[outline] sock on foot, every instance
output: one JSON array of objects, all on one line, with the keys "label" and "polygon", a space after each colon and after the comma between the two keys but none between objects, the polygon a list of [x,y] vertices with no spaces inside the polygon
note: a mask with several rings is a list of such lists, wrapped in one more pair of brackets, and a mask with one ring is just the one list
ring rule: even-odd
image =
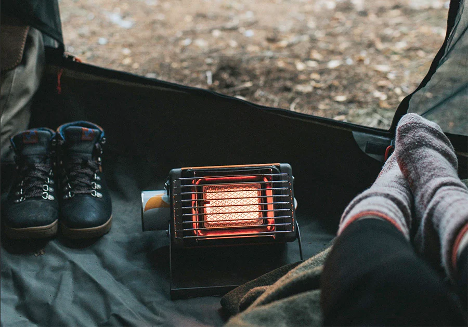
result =
[{"label": "sock on foot", "polygon": [[454,148],[439,126],[415,114],[407,114],[400,121],[397,128],[395,152],[397,156],[397,160],[402,173],[408,181],[415,198],[415,204],[416,218],[420,224],[415,237],[415,247],[431,261],[441,262],[448,276],[454,278],[455,272],[452,260],[456,239],[463,227],[468,224],[468,189],[459,178],[457,173],[458,163]]},{"label": "sock on foot", "polygon": [[354,198],[345,210],[342,216],[338,233],[339,234],[352,222],[360,219],[369,218],[376,218],[386,220],[393,224],[397,228],[409,239],[409,228],[411,225],[411,210],[412,196],[408,185],[398,166],[395,155],[392,155],[387,161],[373,185],[368,189]]}]

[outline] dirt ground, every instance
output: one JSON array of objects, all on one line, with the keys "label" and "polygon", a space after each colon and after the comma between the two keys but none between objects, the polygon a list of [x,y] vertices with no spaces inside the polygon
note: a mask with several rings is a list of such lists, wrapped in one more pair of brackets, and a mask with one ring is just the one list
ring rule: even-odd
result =
[{"label": "dirt ground", "polygon": [[256,1],[240,0],[79,0],[61,0],[60,5],[64,35],[67,51],[88,63],[182,84],[209,89],[257,103],[374,127],[387,128],[400,101],[415,89],[426,73],[445,36],[448,2],[437,0],[260,0]]}]

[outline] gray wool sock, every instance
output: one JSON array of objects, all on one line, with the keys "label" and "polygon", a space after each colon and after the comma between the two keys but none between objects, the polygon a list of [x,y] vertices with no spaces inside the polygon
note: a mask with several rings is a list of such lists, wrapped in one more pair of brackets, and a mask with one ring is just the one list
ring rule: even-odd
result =
[{"label": "gray wool sock", "polygon": [[404,234],[409,241],[409,229],[411,225],[411,210],[412,196],[408,185],[398,166],[395,155],[391,155],[385,164],[373,185],[353,199],[344,212],[341,219],[338,235],[351,223],[359,219],[368,218],[377,218],[389,221]]},{"label": "gray wool sock", "polygon": [[400,121],[397,128],[395,152],[399,166],[403,174],[408,181],[415,198],[415,210],[419,225],[415,238],[415,247],[431,261],[441,262],[448,276],[454,279],[456,262],[456,251],[468,224],[468,190],[458,177],[457,170],[458,162],[453,146],[438,125],[415,114],[406,114]]}]

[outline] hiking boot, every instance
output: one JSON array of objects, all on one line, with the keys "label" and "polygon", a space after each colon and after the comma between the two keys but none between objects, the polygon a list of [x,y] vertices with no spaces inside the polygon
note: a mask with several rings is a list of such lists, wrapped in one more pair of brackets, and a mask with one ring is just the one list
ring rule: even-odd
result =
[{"label": "hiking boot", "polygon": [[16,239],[39,238],[45,238],[53,236],[57,233],[58,225],[58,203],[56,196],[54,177],[55,151],[55,132],[46,128],[38,128],[25,131],[12,137],[10,141],[15,154],[16,174],[12,187],[2,208],[2,214],[5,233],[8,237]]},{"label": "hiking boot", "polygon": [[97,125],[88,122],[80,121],[62,125],[58,129],[60,147],[58,155],[59,160],[58,164],[60,187],[60,222],[63,235],[72,239],[100,237],[111,229],[112,207],[110,195],[103,177],[101,164],[102,146],[105,142],[103,129]]}]

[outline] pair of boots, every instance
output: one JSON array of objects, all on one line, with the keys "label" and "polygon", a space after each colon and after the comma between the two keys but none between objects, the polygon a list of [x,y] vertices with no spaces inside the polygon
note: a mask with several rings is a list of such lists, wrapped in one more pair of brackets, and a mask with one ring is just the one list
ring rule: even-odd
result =
[{"label": "pair of boots", "polygon": [[398,124],[395,142],[395,152],[387,161],[375,183],[367,190],[356,197],[347,207],[340,223],[339,234],[354,221],[366,218],[377,218],[390,222],[414,243],[416,250],[434,264],[439,263],[453,281],[463,277],[468,249],[468,188],[458,177],[458,163],[455,151],[449,140],[438,125],[415,114],[404,115]]},{"label": "pair of boots", "polygon": [[111,229],[112,211],[111,198],[102,175],[101,159],[102,146],[105,142],[103,129],[97,125],[89,122],[80,121],[61,125],[56,132],[47,128],[38,128],[25,131],[12,137],[11,144],[15,154],[16,174],[12,187],[2,208],[4,230],[7,236],[15,239],[38,238],[47,238],[57,234],[59,222],[63,236],[74,239],[93,238],[107,233]]}]

